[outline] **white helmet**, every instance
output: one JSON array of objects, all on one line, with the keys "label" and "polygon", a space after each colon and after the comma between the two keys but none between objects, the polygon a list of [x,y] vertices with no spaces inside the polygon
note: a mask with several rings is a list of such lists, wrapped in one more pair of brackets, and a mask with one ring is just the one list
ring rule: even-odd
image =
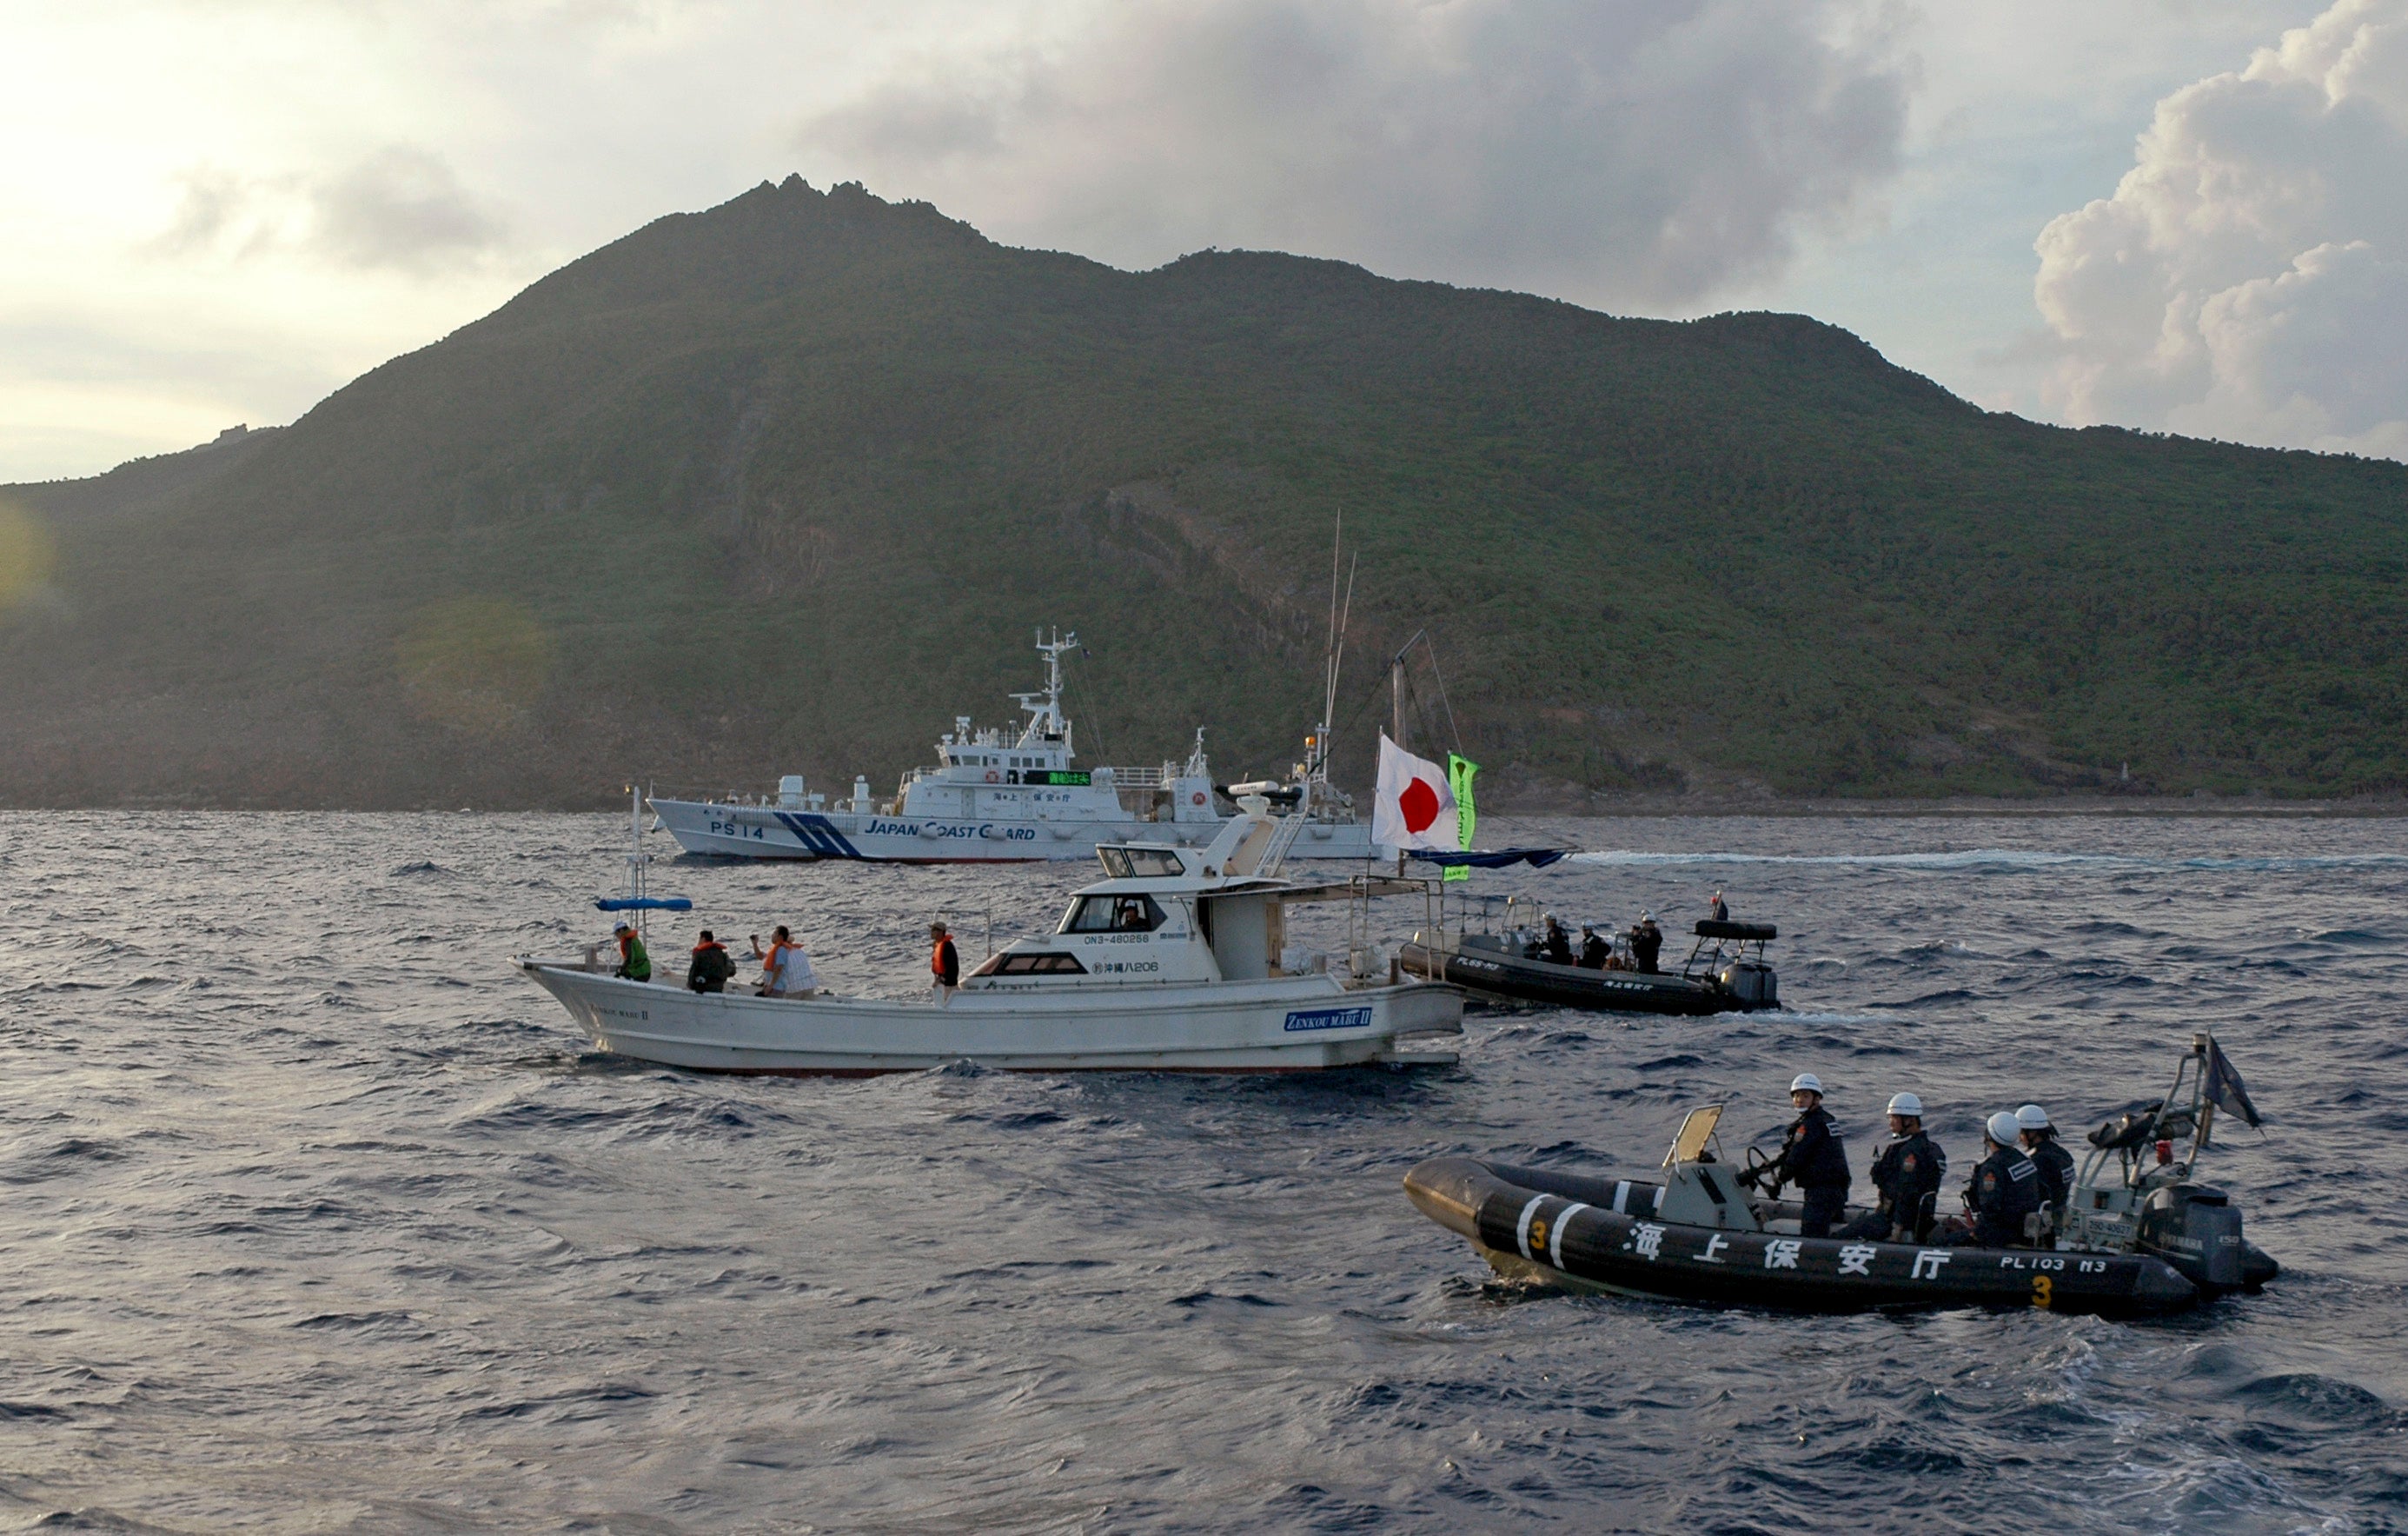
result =
[{"label": "white helmet", "polygon": [[1924,1113],[1921,1101],[1917,1096],[1911,1092],[1901,1092],[1893,1096],[1885,1109],[1888,1114],[1920,1118]]},{"label": "white helmet", "polygon": [[2017,1115],[2012,1113],[2001,1111],[1990,1116],[1985,1127],[1985,1134],[1992,1142],[2003,1148],[2018,1146],[2019,1123]]},{"label": "white helmet", "polygon": [[1823,1088],[1818,1077],[1810,1072],[1799,1074],[1793,1081],[1789,1091],[1793,1094],[1802,1090],[1814,1093],[1819,1096],[1823,1093]]},{"label": "white helmet", "polygon": [[2022,1128],[2028,1130],[2051,1128],[2052,1123],[2046,1111],[2040,1105],[2028,1103],[2022,1106],[2014,1112],[2014,1118]]}]

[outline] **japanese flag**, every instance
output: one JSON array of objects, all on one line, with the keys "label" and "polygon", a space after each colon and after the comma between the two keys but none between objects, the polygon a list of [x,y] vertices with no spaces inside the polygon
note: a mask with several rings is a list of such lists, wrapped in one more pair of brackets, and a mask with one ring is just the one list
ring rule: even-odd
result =
[{"label": "japanese flag", "polygon": [[1383,733],[1380,739],[1380,764],[1371,830],[1372,841],[1395,848],[1454,852],[1458,850],[1459,839],[1455,799],[1443,768],[1401,750]]}]

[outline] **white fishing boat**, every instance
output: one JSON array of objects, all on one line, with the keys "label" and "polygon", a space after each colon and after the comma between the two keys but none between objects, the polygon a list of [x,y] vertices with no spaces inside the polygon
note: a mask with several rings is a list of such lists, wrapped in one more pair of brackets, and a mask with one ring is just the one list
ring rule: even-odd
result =
[{"label": "white fishing boat", "polygon": [[1046,666],[1044,691],[1012,696],[1028,719],[1016,725],[978,727],[965,715],[936,744],[937,763],[906,771],[893,797],[878,799],[859,775],[847,797],[810,792],[802,776],[786,775],[774,797],[652,795],[649,801],[660,825],[690,854],[737,857],[920,863],[1016,862],[1091,859],[1099,844],[1140,835],[1179,846],[1202,847],[1223,829],[1228,797],[1255,792],[1304,817],[1293,858],[1369,860],[1378,852],[1348,799],[1326,780],[1326,728],[1307,741],[1307,759],[1290,779],[1215,788],[1199,730],[1187,761],[1136,768],[1076,768],[1073,725],[1063,710],[1063,657],[1079,647],[1077,636],[1039,633],[1036,647]]},{"label": "white fishing boat", "polygon": [[[609,975],[595,946],[580,958],[515,957],[513,964],[553,995],[603,1051],[677,1067],[722,1072],[857,1075],[920,1069],[964,1060],[1001,1069],[1274,1072],[1361,1066],[1452,1064],[1454,1054],[1419,1049],[1417,1039],[1459,1034],[1463,995],[1455,987],[1404,977],[1377,947],[1353,940],[1336,956],[1288,943],[1285,913],[1294,904],[1429,895],[1427,883],[1365,873],[1341,880],[1297,881],[1278,872],[1305,829],[1302,816],[1272,817],[1263,797],[1250,795],[1205,847],[1131,841],[1096,850],[1108,878],[1077,892],[1053,933],[1015,940],[977,966],[947,1002],[819,995],[796,998],[690,991],[676,975],[646,983]],[[666,904],[631,883],[631,898],[600,904],[612,911]]]}]

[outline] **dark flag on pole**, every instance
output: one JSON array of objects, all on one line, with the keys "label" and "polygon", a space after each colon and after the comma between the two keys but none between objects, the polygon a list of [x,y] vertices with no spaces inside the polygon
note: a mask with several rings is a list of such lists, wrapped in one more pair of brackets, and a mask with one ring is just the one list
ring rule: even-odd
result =
[{"label": "dark flag on pole", "polygon": [[2211,1102],[2238,1116],[2252,1128],[2260,1126],[2260,1117],[2249,1097],[2242,1078],[2211,1037],[2208,1041],[2205,1066],[2204,1095]]}]

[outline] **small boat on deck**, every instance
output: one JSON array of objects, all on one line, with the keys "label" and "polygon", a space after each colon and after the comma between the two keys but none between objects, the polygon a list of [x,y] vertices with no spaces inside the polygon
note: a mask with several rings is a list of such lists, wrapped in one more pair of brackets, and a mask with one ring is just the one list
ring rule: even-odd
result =
[{"label": "small boat on deck", "polygon": [[[1753,1193],[1710,1148],[1722,1105],[1691,1111],[1655,1177],[1613,1178],[1452,1156],[1425,1160],[1405,1177],[1406,1195],[1428,1218],[1464,1237],[1497,1273],[1575,1291],[1639,1296],[1713,1305],[1814,1312],[2011,1306],[2120,1315],[2179,1310],[2232,1291],[2254,1291],[2277,1276],[2279,1265],[2242,1238],[2242,1217],[2224,1193],[2191,1177],[2214,1120],[2212,1038],[2199,1034],[2166,1098],[2100,1127],[2062,1213],[2043,1213],[2032,1247],[1988,1248],[1799,1236],[1799,1206]],[[2172,1110],[2192,1065],[2189,1107]],[[2187,1136],[2192,1145],[2177,1161],[2172,1143]]]},{"label": "small boat on deck", "polygon": [[961,1060],[1016,1070],[1293,1071],[1366,1065],[1453,1065],[1455,1054],[1423,1048],[1439,1037],[1459,1034],[1463,995],[1455,987],[1401,976],[1371,947],[1317,956],[1286,942],[1286,909],[1297,904],[1429,895],[1427,883],[1363,874],[1339,880],[1289,880],[1279,871],[1306,827],[1303,816],[1272,817],[1263,797],[1249,795],[1206,847],[1125,841],[1096,850],[1108,878],[1077,891],[1053,933],[1017,940],[978,965],[948,1002],[837,996],[766,997],[737,990],[710,993],[614,977],[595,958],[514,957],[514,966],[555,997],[602,1050],[664,1065],[720,1072],[857,1075],[923,1069]]}]

